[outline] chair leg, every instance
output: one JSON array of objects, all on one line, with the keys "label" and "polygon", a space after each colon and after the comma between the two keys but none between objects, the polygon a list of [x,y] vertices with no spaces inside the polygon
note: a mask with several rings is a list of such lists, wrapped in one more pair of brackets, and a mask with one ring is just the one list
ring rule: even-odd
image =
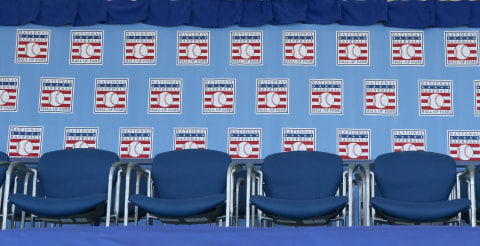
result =
[{"label": "chair leg", "polygon": [[219,219],[218,222],[218,227],[222,227],[223,225],[223,219]]}]

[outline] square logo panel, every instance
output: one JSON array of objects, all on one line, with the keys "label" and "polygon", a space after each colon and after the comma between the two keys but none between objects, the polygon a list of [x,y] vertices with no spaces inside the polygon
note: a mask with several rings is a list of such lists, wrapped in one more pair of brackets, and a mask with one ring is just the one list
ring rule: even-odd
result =
[{"label": "square logo panel", "polygon": [[479,66],[478,51],[478,31],[445,31],[445,48],[446,66]]},{"label": "square logo panel", "polygon": [[44,64],[48,64],[49,60],[49,52],[50,34],[50,30],[32,30],[18,29],[17,32],[16,54],[16,58],[15,63],[21,63]]},{"label": "square logo panel", "polygon": [[398,113],[397,104],[398,106],[398,98],[397,93],[398,91],[397,80],[364,80],[364,115],[397,115]]},{"label": "square logo panel", "polygon": [[70,63],[71,64],[79,65],[83,64],[88,65],[101,65],[103,62],[103,43],[104,31],[82,31],[72,30],[71,33]]},{"label": "square logo panel", "polygon": [[17,112],[18,108],[18,103],[20,83],[20,77],[0,77],[0,112]]},{"label": "square logo panel", "polygon": [[41,87],[39,108],[39,112],[54,113],[73,113],[74,84],[75,78],[41,78]]},{"label": "square logo panel", "polygon": [[94,113],[115,113],[126,114],[127,112],[128,80],[129,79],[96,79],[95,94],[95,106]]},{"label": "square logo panel", "polygon": [[230,31],[231,43],[231,54],[230,65],[263,65],[263,31]]},{"label": "square logo panel", "polygon": [[234,159],[260,159],[261,155],[261,128],[228,128],[228,152],[230,156]]},{"label": "square logo panel", "polygon": [[315,137],[316,137],[316,128],[307,129],[309,128],[282,128],[282,151],[286,152],[291,151],[315,151],[316,147]]},{"label": "square logo panel", "polygon": [[256,113],[259,114],[288,114],[289,105],[288,103],[289,79],[257,79],[257,90]]},{"label": "square logo panel", "polygon": [[174,128],[174,150],[189,149],[207,149],[208,132],[208,128],[198,128],[195,127],[191,128]]},{"label": "square logo panel", "polygon": [[447,132],[448,136],[448,151],[451,157],[459,161],[480,161],[480,131],[456,131],[450,130]]},{"label": "square logo panel", "polygon": [[424,32],[397,31],[390,31],[391,45],[391,66],[421,66],[425,64],[424,51]]},{"label": "square logo panel", "polygon": [[149,104],[148,113],[153,114],[161,113],[166,114],[180,114],[182,107],[182,89],[183,79],[150,79],[149,94]]},{"label": "square logo panel", "polygon": [[42,141],[43,137],[43,127],[39,126],[9,126],[8,152],[8,156],[14,158],[39,158],[41,154]]},{"label": "square logo panel", "polygon": [[426,151],[426,130],[417,130],[419,129],[411,130],[406,130],[392,129],[392,152],[409,151]]},{"label": "square logo panel", "polygon": [[420,108],[420,115],[426,115],[449,116],[453,116],[454,112],[453,111],[453,81],[449,80],[419,80]]},{"label": "square logo panel", "polygon": [[369,40],[369,31],[337,31],[337,65],[370,65]]},{"label": "square logo panel", "polygon": [[156,54],[157,46],[156,48],[157,31],[124,31],[124,56],[123,65],[156,65]]},{"label": "square logo panel", "polygon": [[84,148],[97,149],[98,145],[98,137],[99,127],[86,128],[88,127],[65,127],[64,140],[64,149],[71,149]]},{"label": "square logo panel", "polygon": [[235,114],[235,79],[203,79],[203,97],[202,112],[205,114],[213,113],[230,114]]},{"label": "square logo panel", "polygon": [[310,79],[310,114],[343,114],[343,79]]},{"label": "square logo panel", "polygon": [[153,128],[120,128],[120,133],[119,154],[120,158],[130,158],[147,159],[152,157],[153,135]]},{"label": "square logo panel", "polygon": [[210,31],[177,31],[177,40],[178,46],[177,55],[178,53],[177,61],[177,65],[209,65],[210,43]]},{"label": "square logo panel", "polygon": [[370,159],[370,153],[371,129],[337,129],[337,154],[343,159],[359,159],[363,160]]},{"label": "square logo panel", "polygon": [[284,54],[283,65],[315,65],[315,52],[316,46],[315,31],[283,31]]}]

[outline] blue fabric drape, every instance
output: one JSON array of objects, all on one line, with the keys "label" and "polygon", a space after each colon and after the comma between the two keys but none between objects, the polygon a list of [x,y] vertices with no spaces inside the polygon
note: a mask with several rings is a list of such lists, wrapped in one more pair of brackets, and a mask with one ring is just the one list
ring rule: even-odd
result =
[{"label": "blue fabric drape", "polygon": [[78,5],[77,6],[77,15],[75,20],[74,25],[79,26],[88,25],[92,25],[99,22],[105,22],[107,17],[107,1],[89,0],[77,0]]},{"label": "blue fabric drape", "polygon": [[307,0],[271,0],[273,16],[271,23],[276,25],[289,24],[297,22],[301,22],[306,21],[307,14],[306,13],[308,2]]},{"label": "blue fabric drape", "polygon": [[243,6],[242,17],[240,21],[240,26],[250,27],[251,26],[260,26],[265,24],[271,21],[273,17],[272,9],[270,0],[243,0]]},{"label": "blue fabric drape", "polygon": [[107,18],[106,23],[113,24],[126,24],[133,23],[145,20],[148,14],[148,0],[137,0],[133,1],[129,0],[110,0],[107,4]]},{"label": "blue fabric drape", "polygon": [[436,0],[435,4],[436,6],[435,10],[436,12],[435,26],[440,27],[448,27],[464,25],[468,25],[470,21],[470,5],[468,0],[457,0],[453,1],[451,0],[447,1],[443,0]]},{"label": "blue fabric drape", "polygon": [[407,1],[393,0],[387,4],[388,17],[385,25],[395,27],[418,28],[423,28],[435,25],[435,2],[432,0],[411,0]]},{"label": "blue fabric drape", "polygon": [[191,0],[174,0],[176,1],[168,0],[150,0],[149,5],[149,13],[147,18],[144,22],[148,24],[158,25],[163,26],[175,26],[190,23],[191,7]]},{"label": "blue fabric drape", "polygon": [[469,26],[472,27],[480,27],[480,1],[476,0],[478,1],[474,1],[470,2],[470,11],[471,9],[470,15],[470,19]]},{"label": "blue fabric drape", "polygon": [[306,23],[319,24],[329,24],[341,20],[341,2],[337,0],[309,0],[307,10],[307,18]]},{"label": "blue fabric drape", "polygon": [[22,25],[30,22],[34,22],[36,20],[41,8],[41,0],[2,0],[0,3],[0,25]]},{"label": "blue fabric drape", "polygon": [[77,13],[77,1],[75,0],[70,1],[60,0],[41,0],[40,12],[35,22],[36,24],[52,26],[60,26],[69,24],[73,24]]},{"label": "blue fabric drape", "polygon": [[387,21],[387,2],[384,0],[343,0],[341,6],[341,16],[342,20],[339,22],[344,25],[371,25],[381,21]]}]

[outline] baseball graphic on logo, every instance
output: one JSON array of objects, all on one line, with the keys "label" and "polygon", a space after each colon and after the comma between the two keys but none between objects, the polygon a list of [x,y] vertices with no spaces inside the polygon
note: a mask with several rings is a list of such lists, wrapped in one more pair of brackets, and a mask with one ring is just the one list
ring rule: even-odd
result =
[{"label": "baseball graphic on logo", "polygon": [[85,43],[87,44],[82,44],[79,49],[79,53],[81,57],[86,59],[89,58],[94,55],[94,48],[91,44]]},{"label": "baseball graphic on logo", "polygon": [[416,146],[410,143],[407,143],[402,146],[402,151],[415,151],[417,150]]},{"label": "baseball graphic on logo", "polygon": [[400,56],[404,59],[408,60],[413,58],[415,55],[415,49],[412,45],[408,44],[403,44],[405,45],[402,45],[399,51]]},{"label": "baseball graphic on logo", "polygon": [[36,43],[35,42],[31,42],[27,44],[26,48],[26,52],[27,56],[31,57],[35,57],[40,54],[40,50],[41,50],[40,46]]},{"label": "baseball graphic on logo", "polygon": [[136,44],[132,50],[133,55],[138,59],[144,58],[148,53],[148,49],[146,45],[142,44]]},{"label": "baseball graphic on logo", "polygon": [[159,94],[158,93],[157,100],[158,104],[162,107],[167,107],[171,105],[173,101],[173,96],[168,92],[163,92]]},{"label": "baseball graphic on logo", "polygon": [[331,107],[334,103],[334,97],[331,93],[325,92],[318,96],[318,102],[322,107],[327,108]]},{"label": "baseball graphic on logo", "polygon": [[306,145],[301,142],[295,142],[292,147],[292,150],[295,151],[303,151],[307,150],[307,149]]},{"label": "baseball graphic on logo", "polygon": [[187,46],[187,48],[186,53],[189,58],[194,59],[198,58],[201,54],[202,52],[200,46],[196,44],[191,44]]},{"label": "baseball graphic on logo", "polygon": [[212,96],[212,102],[215,107],[221,107],[225,105],[227,101],[227,99],[226,95],[222,92],[215,92]]},{"label": "baseball graphic on logo", "polygon": [[49,104],[56,107],[62,105],[64,102],[65,98],[63,93],[59,91],[54,91],[50,93],[49,100]]},{"label": "baseball graphic on logo", "polygon": [[241,44],[239,52],[240,52],[240,56],[244,59],[248,59],[252,57],[254,54],[254,49],[252,45],[248,44]]},{"label": "baseball graphic on logo", "polygon": [[245,158],[251,155],[253,151],[251,144],[247,142],[242,142],[237,145],[237,151],[239,156],[243,158]]},{"label": "baseball graphic on logo", "polygon": [[302,44],[295,44],[292,51],[295,58],[300,59],[304,58],[306,56],[308,52],[306,46]]},{"label": "baseball graphic on logo", "polygon": [[473,156],[473,149],[470,145],[464,144],[463,144],[459,146],[457,151],[458,157],[462,160],[470,160]]},{"label": "baseball graphic on logo", "polygon": [[346,152],[348,157],[354,159],[355,159],[361,156],[362,150],[361,146],[357,143],[349,143],[346,148]]},{"label": "baseball graphic on logo", "polygon": [[388,106],[389,100],[389,98],[383,93],[377,93],[373,98],[373,102],[376,108],[380,108],[382,109]]},{"label": "baseball graphic on logo", "polygon": [[27,156],[28,154],[32,153],[33,149],[33,144],[28,140],[21,140],[18,144],[16,149],[17,153],[18,153],[23,156]]},{"label": "baseball graphic on logo", "polygon": [[140,142],[136,141],[129,143],[129,145],[127,151],[129,155],[133,157],[137,157],[143,154],[143,150],[144,150],[143,146]]},{"label": "baseball graphic on logo", "polygon": [[0,90],[0,105],[2,105],[6,104],[9,100],[10,97],[8,92],[4,90]]},{"label": "baseball graphic on logo", "polygon": [[457,59],[463,60],[467,59],[470,55],[470,51],[469,47],[463,44],[460,44],[456,46],[454,50],[454,54]]},{"label": "baseball graphic on logo", "polygon": [[104,95],[104,104],[108,107],[112,107],[116,106],[119,102],[119,98],[117,94],[114,92],[109,92]]},{"label": "baseball graphic on logo", "polygon": [[444,106],[444,100],[442,96],[440,94],[434,93],[435,94],[431,94],[428,99],[428,104],[431,108],[435,109],[439,109]]},{"label": "baseball graphic on logo", "polygon": [[198,149],[198,145],[196,143],[192,142],[186,142],[184,145],[184,149]]},{"label": "baseball graphic on logo", "polygon": [[266,102],[267,106],[272,108],[277,106],[280,102],[280,97],[277,93],[273,92],[269,92],[266,96]]},{"label": "baseball graphic on logo", "polygon": [[73,148],[77,149],[80,148],[88,148],[88,144],[86,142],[82,141],[78,141],[74,144]]},{"label": "baseball graphic on logo", "polygon": [[346,54],[348,58],[354,60],[352,59],[357,59],[361,54],[361,50],[359,46],[355,44],[351,44],[349,45],[348,45],[346,50],[345,51]]}]

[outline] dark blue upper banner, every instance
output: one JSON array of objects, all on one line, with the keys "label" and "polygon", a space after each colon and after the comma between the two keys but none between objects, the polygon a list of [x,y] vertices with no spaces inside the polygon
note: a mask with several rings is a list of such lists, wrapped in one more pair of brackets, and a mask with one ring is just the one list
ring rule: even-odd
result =
[{"label": "dark blue upper banner", "polygon": [[236,24],[243,26],[258,26],[266,24],[282,25],[300,22],[311,24],[328,24],[336,22],[347,25],[369,25],[379,22],[384,22],[386,26],[411,28],[444,27],[463,26],[480,27],[480,0],[67,0],[0,0],[0,25],[22,25],[28,23],[33,23],[50,26],[72,25],[76,26],[91,25],[96,23],[119,24],[142,22],[153,25],[166,26],[188,25],[203,27],[223,27]]}]

